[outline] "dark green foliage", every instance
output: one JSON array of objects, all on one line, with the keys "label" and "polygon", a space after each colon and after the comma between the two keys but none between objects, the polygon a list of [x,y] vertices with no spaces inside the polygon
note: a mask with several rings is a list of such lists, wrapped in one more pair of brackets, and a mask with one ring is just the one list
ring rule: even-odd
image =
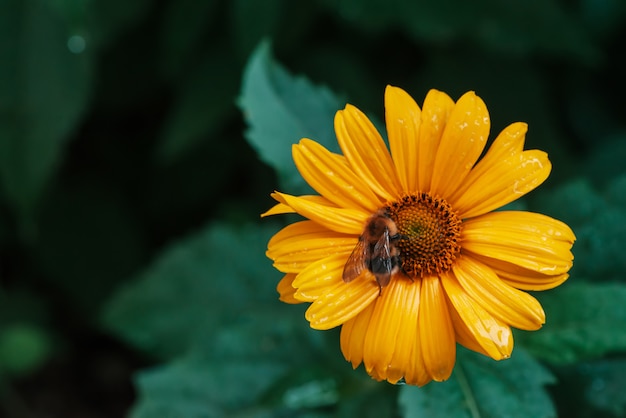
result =
[{"label": "dark green foliage", "polygon": [[400,28],[408,35],[420,42],[439,43],[447,43],[462,40],[477,44],[481,47],[503,52],[523,55],[535,52],[544,53],[556,53],[570,56],[577,59],[592,60],[597,58],[598,52],[583,29],[558,2],[537,0],[531,1],[516,0],[505,3],[491,0],[484,0],[468,3],[451,0],[435,2],[423,1],[345,0],[340,2],[326,1],[327,5],[336,10],[338,14],[368,33],[373,30],[383,31],[392,28]]},{"label": "dark green foliage", "polygon": [[65,147],[87,108],[92,91],[93,63],[91,54],[71,54],[66,45],[69,28],[45,3],[37,1],[26,2],[7,0],[0,7],[0,63],[0,104],[0,177],[5,198],[20,217],[22,233],[31,234],[32,222],[43,191],[58,166]]},{"label": "dark green foliage", "polygon": [[[624,417],[626,258],[626,127],[622,105],[626,93],[625,2],[618,0],[480,1],[324,0],[309,2],[237,0],[132,0],[5,0],[0,3],[0,415],[13,418],[49,416],[166,417],[367,417],[432,416]],[[348,102],[366,112],[384,133],[383,91],[387,83],[403,87],[421,104],[429,88],[442,89],[455,98],[472,89],[486,101],[492,121],[491,138],[512,121],[528,121],[527,147],[547,150],[554,167],[547,183],[513,206],[551,215],[568,223],[577,235],[570,279],[560,288],[536,294],[546,310],[547,322],[537,333],[518,332],[512,359],[497,362],[462,350],[451,380],[418,388],[377,383],[342,359],[337,332],[312,332],[303,316],[306,307],[279,303],[275,288],[280,277],[264,254],[268,239],[282,226],[258,216],[274,204],[269,195],[274,189],[296,194],[309,192],[291,159],[291,145],[307,136],[338,152],[332,116]]]},{"label": "dark green foliage", "polygon": [[626,189],[626,173],[612,178],[607,179],[608,184],[601,188],[597,188],[586,179],[579,179],[568,182],[549,195],[542,195],[541,204],[533,209],[543,208],[550,214],[566,222],[575,232],[577,240],[573,250],[575,257],[575,261],[572,273],[597,281],[610,281],[614,280],[625,281],[626,259],[623,255],[623,246],[626,235],[626,207],[625,203]]},{"label": "dark green foliage", "polygon": [[582,359],[595,358],[607,353],[614,353],[626,350],[626,333],[620,331],[626,328],[626,286],[622,284],[610,284],[594,285],[582,283],[567,283],[560,288],[541,295],[540,299],[547,315],[547,323],[543,329],[537,332],[520,334],[519,339],[535,356],[555,364],[573,363]]}]

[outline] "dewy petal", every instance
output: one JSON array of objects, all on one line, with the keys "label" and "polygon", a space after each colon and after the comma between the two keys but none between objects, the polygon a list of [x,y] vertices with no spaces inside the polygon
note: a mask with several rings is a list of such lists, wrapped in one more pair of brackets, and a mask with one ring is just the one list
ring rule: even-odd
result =
[{"label": "dewy petal", "polygon": [[331,255],[342,254],[346,256],[352,252],[358,241],[358,237],[339,233],[331,231],[312,221],[300,221],[287,226],[273,236],[268,243],[267,257],[274,261],[274,267],[281,272],[298,273],[311,263]]},{"label": "dewy petal", "polygon": [[396,338],[394,339],[395,347],[392,357],[387,366],[386,373],[386,379],[395,384],[403,376],[408,384],[424,385],[431,380],[431,377],[427,374],[424,363],[420,345],[418,327],[418,320],[421,284],[421,281],[409,282],[405,280],[396,280],[402,287],[397,290],[403,293],[397,309],[399,309],[397,325],[398,329]]},{"label": "dewy petal", "polygon": [[333,231],[350,234],[361,235],[364,226],[368,218],[371,214],[360,210],[334,207],[330,206],[301,197],[294,196],[278,192],[274,192],[271,196],[281,203],[287,205],[295,210],[295,212]]},{"label": "dewy petal", "polygon": [[363,353],[365,337],[369,326],[370,319],[375,307],[375,302],[369,305],[362,311],[343,325],[341,331],[340,341],[342,352],[346,360],[350,362],[354,368],[358,367],[363,360]]},{"label": "dewy petal", "polygon": [[501,160],[514,156],[522,152],[528,127],[526,123],[520,122],[516,122],[509,125],[500,132],[489,148],[483,159],[472,169],[472,175],[479,177],[486,173]]},{"label": "dewy petal", "polygon": [[461,236],[463,249],[469,252],[518,265],[524,268],[548,275],[559,275],[565,273],[571,268],[573,256],[570,250],[576,237],[566,224],[544,215],[535,213],[520,211],[502,211],[489,213],[464,222]]},{"label": "dewy petal", "polygon": [[379,204],[393,199],[399,195],[400,188],[393,162],[385,143],[379,133],[366,115],[354,106],[347,105],[345,110],[336,112],[334,124],[339,145],[347,161],[359,180],[365,183],[379,198]]},{"label": "dewy petal", "polygon": [[537,150],[529,150],[499,161],[499,163],[495,165],[486,173],[468,180],[471,183],[457,202],[449,202],[458,210],[460,218],[471,218],[491,211],[520,198],[537,187],[547,179],[551,170],[551,164],[545,152]]},{"label": "dewy petal", "polygon": [[450,315],[455,332],[455,336],[457,343],[471,350],[486,356],[490,357],[489,353],[479,344],[473,332],[468,327],[458,313],[451,301],[448,299],[448,304]]},{"label": "dewy petal", "polygon": [[472,257],[491,268],[504,282],[516,288],[531,291],[539,291],[551,289],[558,286],[568,279],[569,275],[565,273],[553,275],[545,274],[524,268],[514,264],[472,253]]},{"label": "dewy petal", "polygon": [[293,286],[297,289],[295,295],[297,299],[305,301],[314,301],[326,292],[331,287],[343,282],[342,276],[345,263],[350,253],[332,255],[312,263],[299,273],[293,282]]},{"label": "dewy petal", "polygon": [[418,159],[416,163],[418,171],[417,181],[419,186],[414,190],[408,190],[411,192],[430,192],[434,164],[438,149],[445,126],[451,113],[455,106],[454,102],[447,94],[433,89],[429,91],[426,97],[422,108],[417,151]]},{"label": "dewy petal", "polygon": [[510,328],[493,317],[490,313],[485,310],[469,296],[461,286],[456,278],[450,271],[441,276],[442,283],[453,309],[458,315],[465,327],[462,327],[455,323],[455,330],[460,330],[463,334],[467,329],[470,334],[470,338],[478,344],[482,349],[488,355],[496,360],[499,360],[510,357],[513,337]]},{"label": "dewy petal", "polygon": [[409,193],[418,190],[418,137],[420,129],[421,111],[414,99],[399,87],[387,86],[385,93],[385,117],[390,149],[403,193]]},{"label": "dewy petal", "polygon": [[294,161],[300,173],[310,186],[326,198],[338,206],[344,208],[364,209],[373,212],[379,207],[381,202],[359,175],[352,170],[343,156],[332,153],[316,142],[308,139],[303,139],[297,144],[293,145],[292,152]]},{"label": "dewy petal", "polygon": [[379,287],[372,275],[368,271],[347,284],[342,280],[336,283],[334,286],[327,288],[326,292],[313,302],[305,313],[305,318],[310,322],[310,326],[315,329],[322,330],[333,328],[344,323],[358,314],[376,299],[379,295]]},{"label": "dewy petal", "polygon": [[453,195],[446,198],[448,202],[454,205],[467,189],[475,180],[487,174],[503,160],[521,153],[523,150],[524,142],[528,127],[526,123],[520,122],[516,122],[506,127],[496,138],[488,149],[486,154],[472,169],[463,184]]},{"label": "dewy petal", "polygon": [[292,285],[294,278],[295,280],[296,275],[292,273],[287,273],[279,282],[276,289],[280,296],[279,299],[281,301],[290,304],[298,304],[304,301],[299,300],[294,297],[295,289]]},{"label": "dewy petal", "polygon": [[452,195],[465,178],[480,156],[486,143],[490,128],[490,121],[487,109],[483,101],[472,92],[468,92],[459,99],[451,113],[444,130],[436,155],[433,170],[433,175],[430,189],[433,195],[445,197]]},{"label": "dewy petal", "polygon": [[419,280],[417,283],[396,275],[391,280],[389,285],[385,287],[380,298],[376,299],[376,304],[365,339],[364,354],[364,363],[369,374],[373,373],[395,384],[404,375],[409,363],[413,346],[417,340],[417,321],[419,309]]},{"label": "dewy petal", "polygon": [[468,295],[485,310],[501,321],[516,328],[526,330],[535,330],[540,328],[545,321],[545,314],[539,302],[532,296],[508,285],[500,280],[493,270],[468,256],[463,255],[457,259],[453,269],[454,274],[459,283]]},{"label": "dewy petal", "polygon": [[434,276],[427,276],[422,279],[418,324],[419,322],[419,339],[426,369],[433,380],[442,381],[449,378],[455,363],[456,352],[454,331],[448,309],[444,290],[438,277]]}]

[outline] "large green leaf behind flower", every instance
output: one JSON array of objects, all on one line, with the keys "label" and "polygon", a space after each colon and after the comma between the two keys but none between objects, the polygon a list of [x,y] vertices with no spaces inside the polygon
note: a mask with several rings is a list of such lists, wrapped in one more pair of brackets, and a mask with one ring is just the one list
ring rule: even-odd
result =
[{"label": "large green leaf behind flower", "polygon": [[249,127],[245,134],[249,142],[256,150],[262,160],[277,171],[283,188],[291,192],[305,190],[306,185],[293,164],[291,153],[291,145],[296,143],[303,137],[311,138],[332,150],[338,149],[333,130],[333,118],[336,111],[342,106],[340,101],[328,88],[315,86],[305,78],[293,76],[271,57],[269,42],[262,42],[251,56],[244,72],[242,89],[239,103]]},{"label": "large green leaf behind flower", "polygon": [[399,402],[405,418],[427,417],[432,418],[498,418],[502,417],[517,418],[551,418],[557,415],[544,386],[555,381],[553,376],[524,350],[516,349],[509,360],[497,362],[487,357],[465,350],[460,350],[454,372],[450,379],[443,383],[431,383],[421,388],[406,386],[400,391]]},{"label": "large green leaf behind flower", "polygon": [[546,312],[547,323],[541,330],[531,333],[520,333],[517,340],[537,357],[554,364],[571,364],[575,362],[626,350],[626,305],[626,286],[618,284],[565,283],[560,288],[538,295]]},{"label": "large green leaf behind flower", "polygon": [[235,411],[247,411],[259,402],[260,396],[291,368],[298,370],[325,350],[320,349],[322,333],[312,331],[306,325],[300,308],[279,303],[275,287],[279,274],[271,268],[271,262],[265,258],[263,250],[276,225],[265,227],[252,226],[234,227],[214,224],[172,245],[161,254],[150,267],[118,291],[105,307],[103,321],[107,328],[136,348],[165,362],[158,366],[135,375],[139,396],[132,417],[195,416],[199,417],[228,416]]}]

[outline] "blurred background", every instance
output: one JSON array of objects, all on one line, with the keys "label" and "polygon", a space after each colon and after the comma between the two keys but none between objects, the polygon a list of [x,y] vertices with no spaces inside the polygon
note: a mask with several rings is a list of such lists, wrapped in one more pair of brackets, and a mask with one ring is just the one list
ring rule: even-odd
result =
[{"label": "blurred background", "polygon": [[[420,104],[430,87],[448,92],[455,99],[474,89],[485,100],[492,119],[492,137],[510,122],[528,121],[527,147],[547,150],[554,167],[549,181],[521,204],[530,209],[567,221],[578,236],[571,282],[594,284],[599,294],[582,291],[605,308],[603,320],[597,310],[580,305],[559,309],[568,299],[553,298],[554,321],[564,326],[588,325],[564,339],[579,342],[569,358],[529,340],[527,348],[555,377],[546,391],[560,417],[626,417],[626,3],[621,0],[2,0],[0,4],[0,417],[412,416],[397,405],[397,387],[371,380],[342,359],[336,334],[310,331],[302,315],[304,307],[279,303],[274,288],[281,276],[264,256],[267,239],[280,228],[279,220],[258,219],[272,203],[268,193],[289,183],[256,153],[246,106],[254,93],[241,87],[265,75],[276,92],[302,84],[327,93],[328,118],[301,134],[332,136],[332,113],[349,102],[383,122],[383,93],[386,84],[405,88]],[[567,314],[587,315],[567,324]]]}]

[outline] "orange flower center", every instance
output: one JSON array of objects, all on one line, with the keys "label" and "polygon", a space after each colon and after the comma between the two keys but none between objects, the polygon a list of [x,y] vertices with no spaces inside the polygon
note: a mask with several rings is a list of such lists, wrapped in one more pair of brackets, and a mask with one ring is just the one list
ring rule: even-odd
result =
[{"label": "orange flower center", "polygon": [[426,275],[442,273],[450,269],[459,253],[461,248],[460,243],[461,221],[448,203],[443,199],[433,197],[425,192],[415,195],[404,196],[400,201],[389,204],[385,209],[390,218],[395,222],[398,232],[398,238],[397,247],[400,251],[401,267],[405,274],[412,278],[420,278]]}]

